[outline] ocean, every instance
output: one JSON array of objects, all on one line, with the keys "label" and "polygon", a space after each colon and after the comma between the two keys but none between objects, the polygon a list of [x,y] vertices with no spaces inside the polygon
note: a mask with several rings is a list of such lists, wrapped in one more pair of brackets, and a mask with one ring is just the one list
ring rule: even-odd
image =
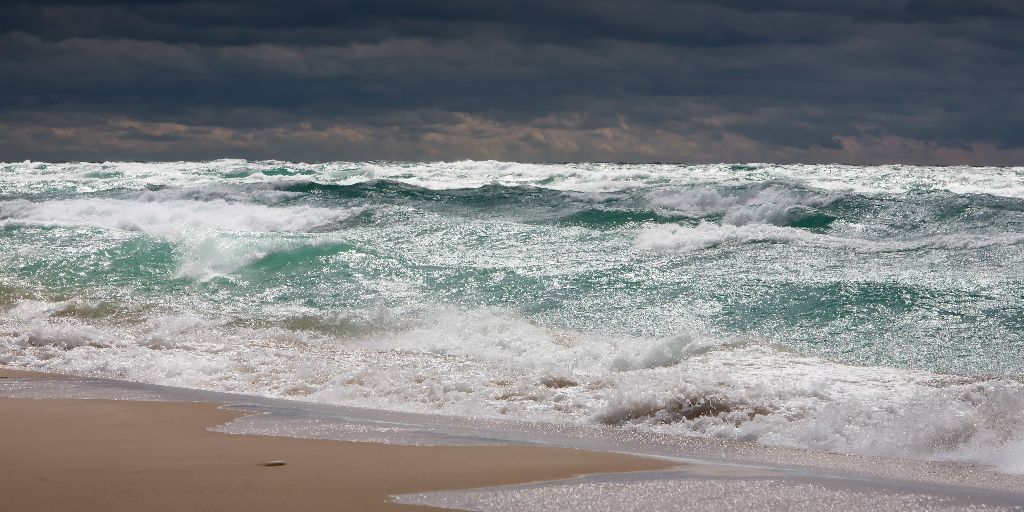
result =
[{"label": "ocean", "polygon": [[637,430],[843,452],[975,463],[1011,474],[1024,471],[1024,168],[740,164],[736,165],[335,162],[315,164],[220,159],[212,162],[0,163],[0,363],[9,367],[381,409]]}]

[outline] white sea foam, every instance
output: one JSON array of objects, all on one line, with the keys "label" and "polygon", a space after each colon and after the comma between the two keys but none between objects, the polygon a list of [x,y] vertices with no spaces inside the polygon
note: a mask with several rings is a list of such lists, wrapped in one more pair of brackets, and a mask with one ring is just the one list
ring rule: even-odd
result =
[{"label": "white sea foam", "polygon": [[742,244],[756,242],[793,242],[805,240],[814,237],[799,229],[758,224],[741,226],[721,225],[709,222],[703,222],[693,227],[671,224],[657,225],[642,229],[637,236],[636,244],[639,249],[666,251],[692,251],[727,244]]},{"label": "white sea foam", "polygon": [[1010,472],[1023,471],[1014,455],[1024,446],[1024,385],[1012,380],[969,379],[906,370],[849,366],[785,351],[749,338],[721,339],[689,333],[666,338],[634,338],[543,328],[515,314],[498,310],[440,310],[417,319],[411,327],[393,331],[396,322],[384,319],[389,335],[366,334],[345,343],[312,332],[232,327],[230,320],[184,315],[150,316],[141,324],[94,324],[88,319],[48,317],[46,312],[64,311],[63,306],[30,301],[16,305],[0,328],[0,362],[38,369],[127,378],[132,380],[327,402],[460,415],[512,417],[527,420],[604,424],[692,436],[706,436],[839,451],[975,462]]},{"label": "white sea foam", "polygon": [[189,230],[220,230],[254,232],[307,232],[321,226],[339,222],[359,214],[364,208],[329,209],[306,206],[294,206],[287,208],[279,208],[258,204],[229,202],[221,199],[209,201],[180,200],[176,199],[156,202],[118,199],[70,199],[57,201],[33,202],[19,200],[0,203],[0,218],[9,223],[28,223],[89,225],[159,235],[170,235]]},{"label": "white sea foam", "polygon": [[541,186],[558,190],[597,193],[671,186],[690,187],[714,184],[739,187],[768,182],[790,183],[837,193],[889,194],[913,191],[944,191],[1020,198],[1024,196],[1024,167],[935,167],[898,165],[872,166],[748,164],[744,165],[612,164],[592,163],[570,164],[532,164],[486,161],[415,163],[341,162],[317,164],[271,161],[218,160],[210,162],[161,162],[155,163],[109,162],[100,164],[80,163],[0,163],[0,190],[11,192],[38,192],[48,190],[87,192],[116,189],[144,189],[148,186],[186,188],[230,181],[234,183],[266,183],[304,179],[333,184],[350,184],[375,179],[390,179],[434,189],[477,187],[492,184]]},{"label": "white sea foam", "polygon": [[649,226],[638,231],[635,242],[637,248],[643,250],[678,252],[688,252],[720,246],[737,246],[754,243],[785,243],[868,253],[915,251],[925,249],[942,250],[979,249],[995,246],[1009,246],[1024,243],[1024,234],[1003,233],[993,234],[949,234],[927,235],[907,240],[874,240],[815,233],[800,229],[768,224],[747,224],[737,225],[702,222],[695,226],[664,224]]},{"label": "white sea foam", "polygon": [[810,192],[799,192],[774,185],[757,185],[744,190],[740,193],[729,195],[708,187],[687,188],[656,192],[648,195],[652,206],[696,217],[702,217],[714,214],[723,215],[721,223],[740,226],[749,224],[766,223],[783,226],[790,222],[799,207],[819,208],[830,204],[842,196],[837,194],[821,194]]}]

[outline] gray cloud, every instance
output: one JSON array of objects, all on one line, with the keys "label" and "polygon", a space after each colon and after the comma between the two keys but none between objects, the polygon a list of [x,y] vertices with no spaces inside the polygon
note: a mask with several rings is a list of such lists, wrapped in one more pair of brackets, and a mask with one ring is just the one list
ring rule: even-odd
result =
[{"label": "gray cloud", "polygon": [[1024,46],[1024,13],[1019,2],[992,0],[970,3],[930,0],[827,3],[793,0],[770,3],[735,0],[720,2],[510,2],[492,5],[468,1],[410,2],[63,2],[3,3],[0,11],[0,159],[184,159],[225,157],[300,159],[458,159],[680,161],[814,161],[1015,164],[1024,152],[1024,67],[1019,56]]}]

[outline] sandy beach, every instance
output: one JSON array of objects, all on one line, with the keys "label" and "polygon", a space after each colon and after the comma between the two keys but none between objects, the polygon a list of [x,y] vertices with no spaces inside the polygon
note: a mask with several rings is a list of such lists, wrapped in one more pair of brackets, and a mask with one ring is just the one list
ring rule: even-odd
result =
[{"label": "sandy beach", "polygon": [[[208,431],[209,427],[232,420],[242,413],[218,409],[217,404],[96,400],[0,399],[0,509],[13,511],[94,510],[114,511],[161,510],[414,510],[420,507],[391,504],[387,498],[394,494],[499,485],[563,478],[581,474],[649,470],[670,467],[670,463],[631,456],[570,449],[514,446],[470,447],[403,446],[225,434]],[[31,374],[2,370],[0,377],[24,377]],[[285,466],[269,467],[261,464],[279,459],[287,462]]]}]

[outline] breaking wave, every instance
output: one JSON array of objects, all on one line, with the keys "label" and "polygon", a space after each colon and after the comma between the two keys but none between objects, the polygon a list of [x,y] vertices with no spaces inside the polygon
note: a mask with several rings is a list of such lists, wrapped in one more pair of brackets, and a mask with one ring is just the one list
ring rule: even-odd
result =
[{"label": "breaking wave", "polygon": [[7,223],[32,223],[94,226],[159,235],[170,235],[189,230],[215,230],[269,233],[274,232],[308,232],[321,227],[341,222],[361,213],[362,209],[349,209],[343,210],[298,206],[285,209],[257,204],[228,202],[223,200],[201,201],[186,200],[140,201],[117,199],[74,199],[38,203],[26,201],[10,201],[0,205],[0,218]]}]

